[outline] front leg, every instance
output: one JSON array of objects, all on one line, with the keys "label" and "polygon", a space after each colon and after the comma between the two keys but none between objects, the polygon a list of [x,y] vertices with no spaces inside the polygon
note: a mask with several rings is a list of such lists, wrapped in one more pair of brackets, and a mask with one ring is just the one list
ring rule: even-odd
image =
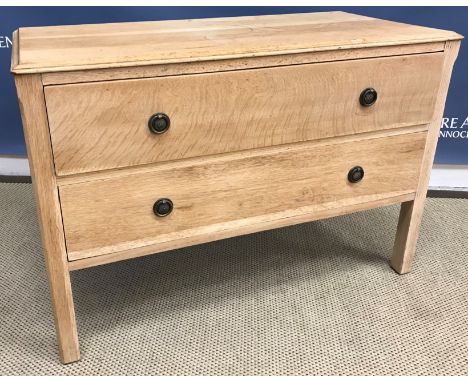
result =
[{"label": "front leg", "polygon": [[36,74],[28,74],[15,77],[25,136],[33,185],[38,213],[38,218],[49,281],[50,291],[54,315],[60,358],[63,363],[70,363],[80,359],[80,355],[72,292],[59,199],[53,159],[41,76]]}]

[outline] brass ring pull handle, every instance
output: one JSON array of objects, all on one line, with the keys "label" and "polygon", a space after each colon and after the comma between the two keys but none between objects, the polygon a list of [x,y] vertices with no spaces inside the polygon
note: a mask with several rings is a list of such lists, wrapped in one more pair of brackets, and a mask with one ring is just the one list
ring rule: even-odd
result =
[{"label": "brass ring pull handle", "polygon": [[173,203],[170,199],[166,198],[161,198],[156,201],[153,206],[153,211],[156,216],[160,217],[164,217],[168,215],[172,212],[173,208]]},{"label": "brass ring pull handle", "polygon": [[149,118],[148,125],[150,131],[155,134],[162,134],[166,132],[169,128],[170,126],[170,120],[169,116],[164,113],[157,113],[153,115]]},{"label": "brass ring pull handle", "polygon": [[359,166],[354,166],[348,173],[348,181],[351,183],[357,183],[361,181],[363,179],[364,175],[364,170],[363,168]]},{"label": "brass ring pull handle", "polygon": [[359,100],[361,105],[365,107],[368,107],[373,105],[377,100],[378,95],[376,90],[372,88],[366,88],[361,92]]}]

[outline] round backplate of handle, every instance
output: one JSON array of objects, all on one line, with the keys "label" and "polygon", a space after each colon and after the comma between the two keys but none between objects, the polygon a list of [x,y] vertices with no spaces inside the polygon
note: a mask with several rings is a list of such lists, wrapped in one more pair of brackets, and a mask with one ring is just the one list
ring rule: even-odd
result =
[{"label": "round backplate of handle", "polygon": [[173,208],[173,202],[168,198],[160,198],[154,203],[153,207],[153,211],[156,216],[160,217],[164,217],[168,215],[172,212]]},{"label": "round backplate of handle", "polygon": [[357,183],[361,181],[363,179],[364,175],[364,170],[363,168],[359,166],[354,166],[356,167],[351,168],[348,173],[348,181],[351,183]]},{"label": "round backplate of handle", "polygon": [[365,107],[368,107],[373,105],[377,100],[378,95],[376,90],[372,88],[366,88],[361,92],[359,100],[361,105]]},{"label": "round backplate of handle", "polygon": [[170,119],[168,115],[164,113],[156,113],[151,116],[148,122],[148,126],[150,131],[155,134],[162,134],[166,132],[169,128],[170,126]]}]

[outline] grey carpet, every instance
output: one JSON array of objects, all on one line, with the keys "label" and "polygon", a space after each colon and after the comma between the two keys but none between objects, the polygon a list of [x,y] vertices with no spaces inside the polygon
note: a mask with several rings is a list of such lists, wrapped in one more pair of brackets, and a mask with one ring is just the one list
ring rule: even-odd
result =
[{"label": "grey carpet", "polygon": [[64,367],[57,358],[53,321],[32,193],[30,184],[0,184],[0,374],[219,374],[468,374],[468,200],[452,199],[431,199],[427,202],[414,270],[410,275],[398,276],[387,264],[395,231],[398,207],[391,207],[245,236],[137,259],[74,272],[72,278],[83,361]]}]

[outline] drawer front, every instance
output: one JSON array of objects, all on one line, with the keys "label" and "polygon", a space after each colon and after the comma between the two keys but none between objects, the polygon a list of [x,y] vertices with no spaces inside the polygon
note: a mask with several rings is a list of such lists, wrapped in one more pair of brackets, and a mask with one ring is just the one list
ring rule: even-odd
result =
[{"label": "drawer front", "polygon": [[[104,179],[78,177],[59,186],[61,205],[69,260],[73,260],[167,242],[210,233],[225,232],[236,227],[273,221],[325,209],[339,208],[414,193],[416,186],[427,133],[423,131],[414,133],[354,141],[350,138],[338,143],[311,142],[195,160],[165,164],[131,171],[111,173]],[[156,200],[168,198],[173,204],[173,212],[164,217],[156,216],[153,210]],[[351,183],[348,179],[349,170],[357,166],[364,168],[364,177],[359,183]]]},{"label": "drawer front", "polygon": [[[442,69],[442,53],[427,54],[290,66],[262,69],[133,80],[127,80],[44,87],[56,170],[58,175],[78,173],[250,149],[426,123],[431,120]],[[165,113],[170,119],[170,128],[164,134],[153,134],[148,127],[149,118],[156,113]],[[360,105],[360,93],[367,88],[374,88],[377,92],[377,101],[372,106],[366,107]]]}]

